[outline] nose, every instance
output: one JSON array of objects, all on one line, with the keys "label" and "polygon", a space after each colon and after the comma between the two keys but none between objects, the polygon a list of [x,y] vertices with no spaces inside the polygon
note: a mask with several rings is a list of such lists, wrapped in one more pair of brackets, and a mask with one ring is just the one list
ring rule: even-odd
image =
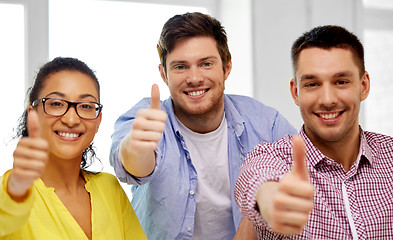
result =
[{"label": "nose", "polygon": [[191,66],[188,72],[187,81],[186,79],[187,84],[194,86],[196,86],[200,85],[203,81],[203,75],[200,69],[196,66]]},{"label": "nose", "polygon": [[72,127],[79,124],[80,122],[80,118],[77,114],[75,108],[75,106],[71,106],[65,114],[61,117],[61,121],[65,124],[70,127]]},{"label": "nose", "polygon": [[325,108],[330,108],[336,105],[338,101],[337,94],[337,92],[334,87],[326,84],[327,85],[323,85],[320,92],[319,101],[321,105],[327,107]]}]

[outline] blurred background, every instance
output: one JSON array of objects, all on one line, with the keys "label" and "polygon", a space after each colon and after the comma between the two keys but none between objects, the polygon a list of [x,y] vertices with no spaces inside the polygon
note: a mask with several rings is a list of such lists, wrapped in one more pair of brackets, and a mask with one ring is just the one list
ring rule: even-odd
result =
[{"label": "blurred background", "polygon": [[360,122],[363,128],[393,136],[393,111],[390,107],[393,103],[393,0],[172,0],[0,0],[0,105],[1,109],[0,126],[0,175],[12,167],[12,153],[18,141],[12,139],[17,120],[24,110],[26,91],[30,86],[40,66],[58,56],[78,58],[88,64],[96,73],[101,85],[101,102],[104,106],[102,124],[94,142],[97,154],[101,161],[94,164],[91,169],[114,173],[109,163],[109,152],[114,123],[118,117],[141,99],[149,96],[151,84],[156,83],[160,86],[162,100],[169,97],[169,91],[159,75],[158,68],[159,60],[156,47],[162,26],[172,15],[197,11],[207,13],[221,21],[227,32],[233,64],[233,69],[226,83],[226,93],[238,94],[250,96],[278,109],[298,130],[302,123],[298,108],[292,101],[289,91],[289,81],[292,75],[290,56],[290,47],[294,40],[304,32],[315,26],[329,24],[341,25],[356,34],[364,44],[366,67],[371,79],[371,93],[361,107]]}]

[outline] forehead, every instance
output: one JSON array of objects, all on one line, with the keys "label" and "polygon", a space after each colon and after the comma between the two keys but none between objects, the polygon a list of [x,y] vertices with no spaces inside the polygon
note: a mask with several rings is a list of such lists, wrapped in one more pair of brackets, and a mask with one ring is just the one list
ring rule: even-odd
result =
[{"label": "forehead", "polygon": [[93,96],[98,99],[98,87],[96,82],[89,76],[83,73],[76,71],[61,71],[49,75],[44,81],[43,86],[39,94],[41,97],[51,93],[52,92],[58,92],[62,93],[66,95],[84,95],[88,94]]},{"label": "forehead", "polygon": [[167,56],[167,61],[176,60],[184,60],[198,58],[202,58],[208,56],[219,56],[218,47],[217,49],[217,44],[214,38],[209,36],[197,36],[193,37],[187,38],[176,43],[174,48]]},{"label": "forehead", "polygon": [[339,72],[359,72],[358,66],[357,66],[352,53],[349,49],[337,48],[324,49],[315,47],[304,49],[299,55],[297,65],[296,76],[299,77],[305,74],[312,74],[321,75],[326,74],[330,75]]}]

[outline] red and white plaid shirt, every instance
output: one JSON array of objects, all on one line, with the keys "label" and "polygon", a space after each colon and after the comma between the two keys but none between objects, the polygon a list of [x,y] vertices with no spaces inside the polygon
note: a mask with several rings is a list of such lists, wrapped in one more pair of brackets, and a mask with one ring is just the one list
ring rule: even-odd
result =
[{"label": "red and white plaid shirt", "polygon": [[260,185],[267,181],[278,181],[282,176],[290,171],[292,160],[292,136],[287,136],[274,143],[261,143],[250,152],[243,163],[235,188],[235,198],[241,210],[242,214],[250,219],[256,227],[259,239],[393,239],[393,138],[388,136],[360,130],[361,138],[360,153],[356,161],[347,173],[340,164],[324,155],[312,144],[303,131],[299,132],[305,141],[307,150],[307,165],[309,170],[310,178],[315,190],[314,197],[314,207],[309,217],[309,221],[300,235],[283,235],[273,232],[256,209],[256,193]]}]

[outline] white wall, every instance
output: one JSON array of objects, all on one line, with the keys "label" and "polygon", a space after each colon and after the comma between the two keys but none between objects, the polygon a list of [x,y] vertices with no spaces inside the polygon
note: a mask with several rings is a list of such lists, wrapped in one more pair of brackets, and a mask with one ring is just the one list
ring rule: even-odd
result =
[{"label": "white wall", "polygon": [[232,58],[232,71],[226,82],[226,86],[225,93],[238,94],[240,95],[253,96],[253,76],[252,53],[252,32],[251,0],[219,0],[217,16],[216,17],[221,20],[221,22],[227,33],[228,39],[228,43]]},{"label": "white wall", "polygon": [[[233,70],[227,81],[226,93],[233,93],[251,96],[265,103],[278,109],[297,128],[301,127],[302,121],[297,106],[293,103],[289,91],[289,81],[292,75],[292,71],[290,59],[290,48],[293,41],[303,32],[308,30],[317,25],[326,24],[336,24],[341,25],[356,33],[362,32],[362,2],[358,0],[229,0],[166,0],[170,4],[200,5],[208,7],[212,15],[219,19],[227,31],[233,64]],[[48,13],[48,0],[16,0],[26,5],[26,37],[26,81],[31,82],[37,70],[48,58]],[[162,3],[165,1],[155,0],[138,1],[134,2]],[[4,2],[13,2],[13,0],[0,0]]]},{"label": "white wall", "polygon": [[[292,76],[292,70],[290,56],[290,48],[294,40],[304,32],[315,26],[325,24],[335,24],[344,26],[355,33],[362,39],[363,27],[378,30],[388,28],[393,29],[392,9],[387,8],[383,10],[367,9],[363,12],[362,0],[165,0],[169,4],[183,4],[191,6],[196,5],[207,8],[212,15],[221,21],[227,31],[233,64],[232,72],[226,83],[226,93],[233,93],[251,96],[279,110],[295,127],[300,128],[302,121],[297,106],[293,103],[289,91],[289,81]],[[23,4],[25,8],[25,46],[26,50],[25,55],[26,82],[32,81],[39,66],[48,60],[48,4],[48,0],[0,0],[0,3],[13,3]],[[114,0],[112,1],[127,1],[162,4],[164,0]],[[371,74],[373,92],[376,84],[378,80],[375,74]],[[380,110],[372,104],[367,109],[375,109],[380,112],[390,112],[390,108]],[[382,74],[391,76],[386,66]],[[361,107],[361,121],[364,119],[363,115],[364,107]],[[378,115],[377,119],[390,119],[390,117],[382,117]],[[108,157],[104,154],[101,159],[106,162]],[[393,104],[390,99],[386,106],[390,106]],[[156,52],[153,61],[157,61]],[[386,77],[385,81],[389,82],[390,78]],[[375,125],[381,125],[378,121]],[[99,134],[105,134],[102,130]]]},{"label": "white wall", "polygon": [[300,128],[302,121],[298,108],[293,102],[289,90],[289,81],[292,76],[292,69],[290,55],[290,49],[293,42],[304,32],[318,25],[333,24],[344,26],[355,34],[359,32],[360,16],[362,14],[359,8],[361,1],[357,0],[252,0],[251,6],[253,17],[253,25],[252,30],[253,34],[254,84],[254,97],[261,101],[278,109],[295,127]]}]

